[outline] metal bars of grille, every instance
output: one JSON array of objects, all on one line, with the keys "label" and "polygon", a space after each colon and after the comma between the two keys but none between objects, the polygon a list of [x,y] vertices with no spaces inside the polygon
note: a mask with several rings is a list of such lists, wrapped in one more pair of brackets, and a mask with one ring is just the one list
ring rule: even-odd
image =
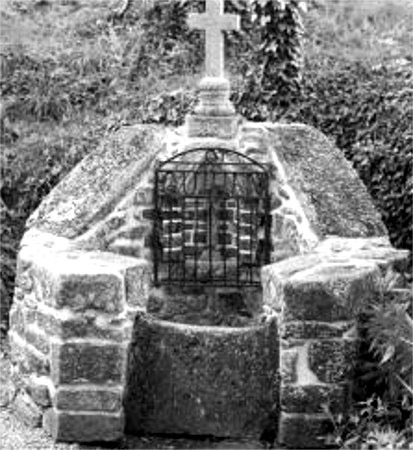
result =
[{"label": "metal bars of grille", "polygon": [[260,267],[269,262],[270,238],[270,215],[269,178],[266,168],[250,158],[233,151],[218,149],[197,149],[181,153],[159,165],[155,172],[155,208],[153,249],[155,285],[212,286],[232,287],[237,286],[256,286],[260,284]]}]

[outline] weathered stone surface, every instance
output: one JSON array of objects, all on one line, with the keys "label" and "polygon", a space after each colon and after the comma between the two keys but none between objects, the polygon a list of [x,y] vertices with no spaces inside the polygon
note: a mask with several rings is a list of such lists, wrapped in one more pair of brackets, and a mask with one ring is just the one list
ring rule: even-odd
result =
[{"label": "weathered stone surface", "polygon": [[27,345],[26,349],[27,371],[36,373],[40,375],[49,375],[50,371],[50,363],[48,358],[29,345]]},{"label": "weathered stone surface", "polygon": [[293,257],[287,260],[265,266],[262,269],[263,276],[265,276],[264,283],[268,277],[275,275],[276,280],[281,279],[287,279],[294,276],[311,269],[317,267],[322,263],[328,261],[328,257],[322,255],[310,253],[311,254],[302,255]]},{"label": "weathered stone surface", "polygon": [[24,305],[22,309],[24,325],[25,325],[25,333],[27,333],[30,326],[34,325],[36,321],[37,309],[37,308],[34,302],[33,304],[33,299],[27,299],[28,301],[23,302],[23,306]]},{"label": "weathered stone surface", "polygon": [[188,326],[141,317],[137,322],[130,352],[127,389],[125,405],[127,428],[129,432],[149,432],[158,433],[227,436],[259,436],[267,427],[275,425],[275,409],[277,401],[278,378],[277,374],[278,358],[277,332],[275,322],[255,327],[234,328]]},{"label": "weathered stone surface", "polygon": [[2,382],[2,384],[0,390],[0,408],[2,408],[9,407],[13,401],[16,396],[17,391],[17,387],[16,386],[12,381],[13,380],[9,380],[6,382]]},{"label": "weathered stone surface", "polygon": [[55,314],[51,314],[50,311],[44,311],[38,310],[37,317],[39,327],[43,329],[46,334],[58,337],[64,340],[75,338],[91,338],[107,340],[112,340],[118,342],[123,341],[128,335],[125,330],[125,321],[118,318],[103,318],[98,314],[93,314],[81,312],[69,314],[59,314],[60,311],[56,311]]},{"label": "weathered stone surface", "polygon": [[280,371],[281,379],[283,383],[295,383],[297,380],[297,367],[298,353],[297,349],[289,349],[287,350],[282,350],[280,356]]},{"label": "weathered stone surface", "polygon": [[327,383],[335,383],[344,381],[350,379],[351,373],[356,360],[357,340],[342,340],[338,339],[335,340],[311,341],[309,345],[309,367],[319,379],[321,381]]},{"label": "weathered stone surface", "polygon": [[187,131],[189,137],[218,137],[224,139],[231,139],[235,137],[237,133],[238,126],[240,122],[240,118],[237,116],[228,116],[214,117],[198,115],[188,115],[186,121]]},{"label": "weathered stone surface", "polygon": [[112,313],[121,311],[123,308],[123,288],[121,278],[111,274],[73,274],[61,277],[55,299],[56,303],[56,307],[67,307],[75,311],[90,309],[95,309],[105,311]]},{"label": "weathered stone surface", "polygon": [[[308,262],[305,255],[268,266],[263,269],[264,277],[264,301],[278,310],[282,304],[284,321],[300,320],[332,322],[352,320],[358,312],[376,296],[380,289],[380,272],[376,265],[351,261],[347,263],[341,262],[331,263],[327,261],[313,266],[308,265],[315,262],[311,255]],[[297,270],[298,266],[302,270]]]},{"label": "weathered stone surface", "polygon": [[276,262],[288,259],[295,256],[300,253],[300,249],[296,239],[278,239],[273,236],[273,241],[274,243],[272,248],[271,257],[271,262]]},{"label": "weathered stone surface", "polygon": [[153,284],[153,270],[152,265],[145,261],[140,261],[133,267],[126,269],[125,273],[126,293],[126,300],[129,305],[134,307],[138,307],[145,311],[147,305],[150,291]]},{"label": "weathered stone surface", "polygon": [[92,261],[87,257],[86,252],[67,252],[65,253],[50,253],[46,255],[39,255],[34,272],[36,277],[40,280],[43,287],[41,297],[46,303],[59,308],[67,307],[74,311],[82,311],[88,309],[94,309],[112,313],[123,310],[124,296],[122,278],[117,268],[112,264],[104,264],[103,262],[99,265],[98,261]]},{"label": "weathered stone surface", "polygon": [[342,337],[352,329],[355,325],[355,321],[348,321],[333,323],[325,323],[317,321],[298,321],[294,322],[285,322],[280,330],[280,333],[283,339],[328,339]]},{"label": "weathered stone surface", "polygon": [[50,370],[49,359],[42,353],[15,332],[13,330],[9,332],[9,341],[11,350],[10,355],[11,362],[24,374],[34,373],[40,375],[48,375]]},{"label": "weathered stone surface", "polygon": [[206,290],[199,288],[168,288],[152,289],[147,306],[147,311],[159,319],[182,323],[197,325],[242,327],[259,323],[262,317],[262,294],[260,288],[246,287],[241,291],[235,288],[213,289]]},{"label": "weathered stone surface", "polygon": [[353,368],[356,358],[355,358],[358,346],[358,341],[354,339],[337,339],[327,340],[294,340],[282,342],[280,365],[281,377],[283,383],[297,383],[301,385],[313,384],[334,383],[343,382],[351,378]]},{"label": "weathered stone surface", "polygon": [[11,329],[15,332],[21,336],[25,336],[25,326],[23,312],[22,313],[23,306],[21,302],[15,301],[11,308],[9,317],[10,329]]},{"label": "weathered stone surface", "polygon": [[343,261],[350,260],[366,260],[374,263],[383,269],[390,267],[398,271],[404,272],[408,264],[409,252],[405,250],[396,249],[392,247],[387,237],[380,237],[365,239],[345,238],[329,237],[323,241],[314,249],[314,253],[321,255],[327,255],[331,258],[339,259]]},{"label": "weathered stone surface", "polygon": [[311,341],[306,340],[298,341],[287,341],[283,340],[281,343],[280,362],[280,367],[282,386],[286,384],[295,383],[299,385],[309,385],[320,384],[321,382],[316,373],[311,368],[309,364],[309,346]]},{"label": "weathered stone surface", "polygon": [[282,412],[280,415],[279,432],[277,440],[288,448],[295,449],[318,449],[327,447],[325,439],[328,434],[333,432],[333,425],[330,419],[321,414],[294,414]]},{"label": "weathered stone surface", "polygon": [[122,412],[107,413],[91,412],[71,412],[61,411],[51,408],[46,411],[43,418],[43,426],[52,436],[54,440],[59,441],[93,442],[108,441],[116,441],[122,438],[124,425],[124,417]]},{"label": "weathered stone surface", "polygon": [[[83,411],[101,411],[116,412],[121,410],[122,406],[122,399],[123,387],[114,387],[93,385],[75,386],[66,385],[57,388],[53,397],[53,404],[56,409],[60,410]],[[109,360],[107,364],[112,364]]]},{"label": "weathered stone surface", "polygon": [[342,412],[349,406],[349,388],[347,384],[321,385],[292,385],[285,384],[282,389],[281,396],[281,410],[290,413],[322,413],[322,405],[328,405],[330,409],[333,413]]},{"label": "weathered stone surface", "polygon": [[73,246],[73,241],[63,237],[57,236],[52,233],[46,231],[42,231],[35,228],[31,228],[26,231],[21,242],[21,249],[18,256],[17,269],[17,275],[20,275],[20,273],[26,271],[37,258],[40,252],[44,252],[69,251]]},{"label": "weathered stone surface", "polygon": [[57,385],[67,383],[72,384],[89,382],[94,383],[118,384],[122,382],[122,378],[125,370],[125,365],[126,351],[123,345],[112,344],[105,342],[94,341],[86,342],[64,343],[53,343],[51,350],[51,373],[52,381]]},{"label": "weathered stone surface", "polygon": [[27,341],[43,354],[48,356],[50,349],[50,345],[49,338],[39,327],[35,326],[28,326],[25,331],[25,336]]},{"label": "weathered stone surface", "polygon": [[290,185],[299,199],[313,230],[322,237],[330,235],[346,237],[357,237],[386,236],[387,232],[363,184],[340,150],[331,144],[324,135],[313,128],[299,124],[268,124],[266,127],[269,133],[273,151],[277,153],[278,158],[282,161]]},{"label": "weathered stone surface", "polygon": [[42,409],[34,403],[30,396],[24,391],[20,391],[15,398],[12,404],[12,409],[15,414],[28,426],[33,428],[41,426],[42,413]]},{"label": "weathered stone surface", "polygon": [[27,385],[26,389],[33,401],[38,405],[45,408],[50,406],[51,402],[50,391],[51,381],[49,377],[39,377],[33,374],[27,379]]},{"label": "weathered stone surface", "polygon": [[37,288],[37,300],[58,308],[69,308],[73,311],[95,310],[110,313],[121,312],[125,306],[125,290],[124,279],[128,271],[138,270],[145,265],[141,260],[120,255],[102,252],[72,250],[67,252],[40,251],[32,263],[30,272]]},{"label": "weathered stone surface", "polygon": [[162,149],[166,128],[146,125],[138,125],[123,128],[103,142],[101,146],[85,157],[76,167],[47,197],[29,220],[29,226],[64,237],[73,238],[88,230],[101,219],[105,218],[126,192],[136,185],[137,181],[148,168],[153,161],[158,152]]},{"label": "weathered stone surface", "polygon": [[[332,291],[326,286],[321,283],[315,282],[297,282],[286,286],[284,291],[285,307],[284,312],[287,320],[315,320],[319,319],[326,322],[330,321],[333,322],[343,320],[350,320],[354,315],[354,307],[358,307],[358,305],[348,303],[346,298],[336,297]],[[365,294],[369,295],[371,300],[371,291],[366,290]],[[352,296],[351,301],[355,302],[357,298]]]},{"label": "weathered stone surface", "polygon": [[10,359],[12,363],[18,367],[21,367],[25,365],[26,361],[25,347],[25,343],[24,339],[13,330],[12,329],[9,333],[10,355]]}]

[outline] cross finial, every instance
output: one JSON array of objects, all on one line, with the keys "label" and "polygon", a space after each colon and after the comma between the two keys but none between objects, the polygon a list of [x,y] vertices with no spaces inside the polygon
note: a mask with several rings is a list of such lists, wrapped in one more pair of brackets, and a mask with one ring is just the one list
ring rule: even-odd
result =
[{"label": "cross finial", "polygon": [[240,19],[238,15],[230,14],[224,14],[224,0],[205,0],[206,5],[204,14],[189,14],[188,20],[188,24],[190,28],[205,30],[205,50],[206,56],[205,69],[207,77],[221,78],[224,77],[224,47],[223,30],[238,30],[240,27]]}]

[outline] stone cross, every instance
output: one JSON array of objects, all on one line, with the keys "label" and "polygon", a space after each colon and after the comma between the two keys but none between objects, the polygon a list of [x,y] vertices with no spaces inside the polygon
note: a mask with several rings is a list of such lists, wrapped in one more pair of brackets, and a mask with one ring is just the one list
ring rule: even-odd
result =
[{"label": "stone cross", "polygon": [[240,20],[239,16],[232,14],[224,14],[224,0],[205,0],[206,4],[204,14],[189,14],[188,20],[188,24],[190,28],[205,30],[205,45],[206,61],[205,68],[207,77],[220,78],[224,78],[224,37],[222,32],[225,30],[236,30],[240,29]]}]

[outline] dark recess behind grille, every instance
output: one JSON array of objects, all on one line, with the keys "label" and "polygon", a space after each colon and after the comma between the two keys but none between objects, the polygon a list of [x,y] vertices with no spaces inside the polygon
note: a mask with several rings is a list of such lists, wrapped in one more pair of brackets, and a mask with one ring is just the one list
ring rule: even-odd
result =
[{"label": "dark recess behind grille", "polygon": [[181,153],[160,164],[155,171],[155,209],[153,249],[155,276],[155,285],[208,286],[227,287],[260,286],[260,266],[269,263],[270,253],[270,215],[269,174],[264,166],[250,158],[231,150],[215,149],[196,149]]}]

